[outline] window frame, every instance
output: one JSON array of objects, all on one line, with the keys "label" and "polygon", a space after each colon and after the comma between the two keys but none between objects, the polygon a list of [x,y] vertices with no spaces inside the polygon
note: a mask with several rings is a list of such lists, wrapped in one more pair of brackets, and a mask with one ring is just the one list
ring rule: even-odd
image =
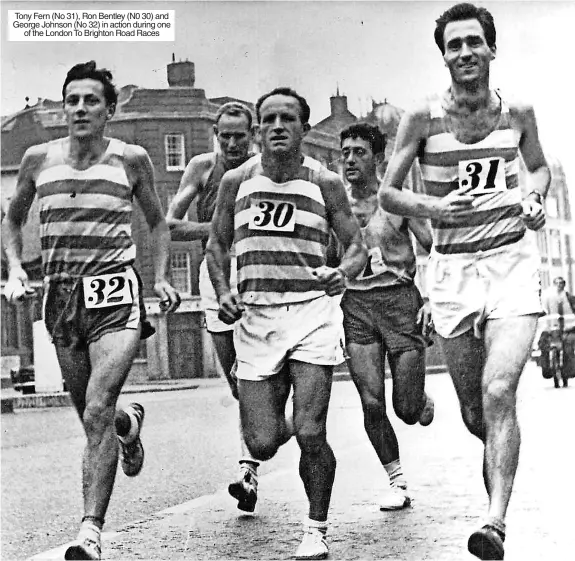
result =
[{"label": "window frame", "polygon": [[[166,171],[184,171],[186,163],[185,144],[185,135],[182,133],[166,133],[164,136],[164,141],[165,163]],[[174,156],[177,157],[179,154],[179,163],[174,165],[170,165],[170,158]],[[170,143],[170,139],[178,139],[177,145],[171,146]]]}]

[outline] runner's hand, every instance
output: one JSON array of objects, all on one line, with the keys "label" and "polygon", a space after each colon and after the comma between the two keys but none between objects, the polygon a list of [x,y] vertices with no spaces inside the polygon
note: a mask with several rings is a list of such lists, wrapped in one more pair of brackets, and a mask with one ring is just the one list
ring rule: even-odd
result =
[{"label": "runner's hand", "polygon": [[155,293],[160,297],[160,311],[167,313],[175,311],[181,305],[181,299],[177,291],[166,281],[160,281],[155,284],[154,289]]},{"label": "runner's hand", "polygon": [[437,199],[434,203],[433,208],[434,214],[433,218],[446,223],[457,224],[465,222],[469,217],[469,212],[472,208],[472,204],[474,200],[474,196],[466,194],[471,188],[458,189],[451,192],[447,195]]},{"label": "runner's hand", "polygon": [[244,305],[239,296],[233,294],[230,292],[219,297],[219,307],[218,318],[223,322],[229,325],[233,324],[236,321],[242,316],[244,309]]},{"label": "runner's hand", "polygon": [[423,336],[427,338],[433,333],[434,329],[433,321],[431,315],[431,310],[429,302],[425,302],[418,312],[417,319],[417,324],[421,326]]},{"label": "runner's hand", "polygon": [[526,199],[521,202],[522,212],[521,217],[525,223],[526,227],[532,230],[538,230],[544,226],[546,219],[544,210],[541,204],[529,199]]},{"label": "runner's hand", "polygon": [[10,269],[8,280],[4,289],[4,294],[8,302],[12,304],[23,300],[26,296],[30,296],[35,293],[34,288],[30,287],[27,274],[21,267]]},{"label": "runner's hand", "polygon": [[341,294],[345,291],[346,285],[346,278],[343,273],[339,268],[334,268],[323,266],[312,270],[312,273],[318,281],[321,288],[325,291],[328,296],[333,296]]}]

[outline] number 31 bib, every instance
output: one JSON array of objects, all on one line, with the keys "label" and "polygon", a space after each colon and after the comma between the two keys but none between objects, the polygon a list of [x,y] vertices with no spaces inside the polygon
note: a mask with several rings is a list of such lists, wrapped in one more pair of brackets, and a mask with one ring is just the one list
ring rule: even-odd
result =
[{"label": "number 31 bib", "polygon": [[481,195],[498,192],[502,192],[507,190],[505,174],[505,159],[495,157],[472,160],[464,160],[459,162],[459,188],[466,190],[466,194],[475,195]]}]

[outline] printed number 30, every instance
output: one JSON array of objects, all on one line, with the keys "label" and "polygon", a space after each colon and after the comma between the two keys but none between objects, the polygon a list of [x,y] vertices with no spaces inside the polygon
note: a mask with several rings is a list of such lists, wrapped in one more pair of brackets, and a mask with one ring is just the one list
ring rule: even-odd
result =
[{"label": "printed number 30", "polygon": [[294,206],[284,202],[280,202],[277,206],[272,202],[268,201],[260,201],[258,206],[262,213],[254,217],[253,223],[259,227],[266,227],[271,221],[276,228],[281,228],[287,225],[293,217],[294,211]]}]

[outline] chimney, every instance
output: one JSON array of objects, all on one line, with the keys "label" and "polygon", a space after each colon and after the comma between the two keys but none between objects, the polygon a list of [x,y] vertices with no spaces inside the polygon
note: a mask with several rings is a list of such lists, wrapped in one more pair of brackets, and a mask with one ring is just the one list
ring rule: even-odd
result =
[{"label": "chimney", "polygon": [[195,67],[194,63],[186,60],[186,61],[174,62],[175,58],[173,54],[172,58],[173,62],[167,65],[167,71],[168,83],[170,87],[184,87],[193,88],[195,83]]},{"label": "chimney", "polygon": [[347,96],[343,95],[340,95],[339,90],[338,86],[336,95],[331,97],[330,98],[331,116],[340,116],[347,113],[348,109],[347,100]]}]

